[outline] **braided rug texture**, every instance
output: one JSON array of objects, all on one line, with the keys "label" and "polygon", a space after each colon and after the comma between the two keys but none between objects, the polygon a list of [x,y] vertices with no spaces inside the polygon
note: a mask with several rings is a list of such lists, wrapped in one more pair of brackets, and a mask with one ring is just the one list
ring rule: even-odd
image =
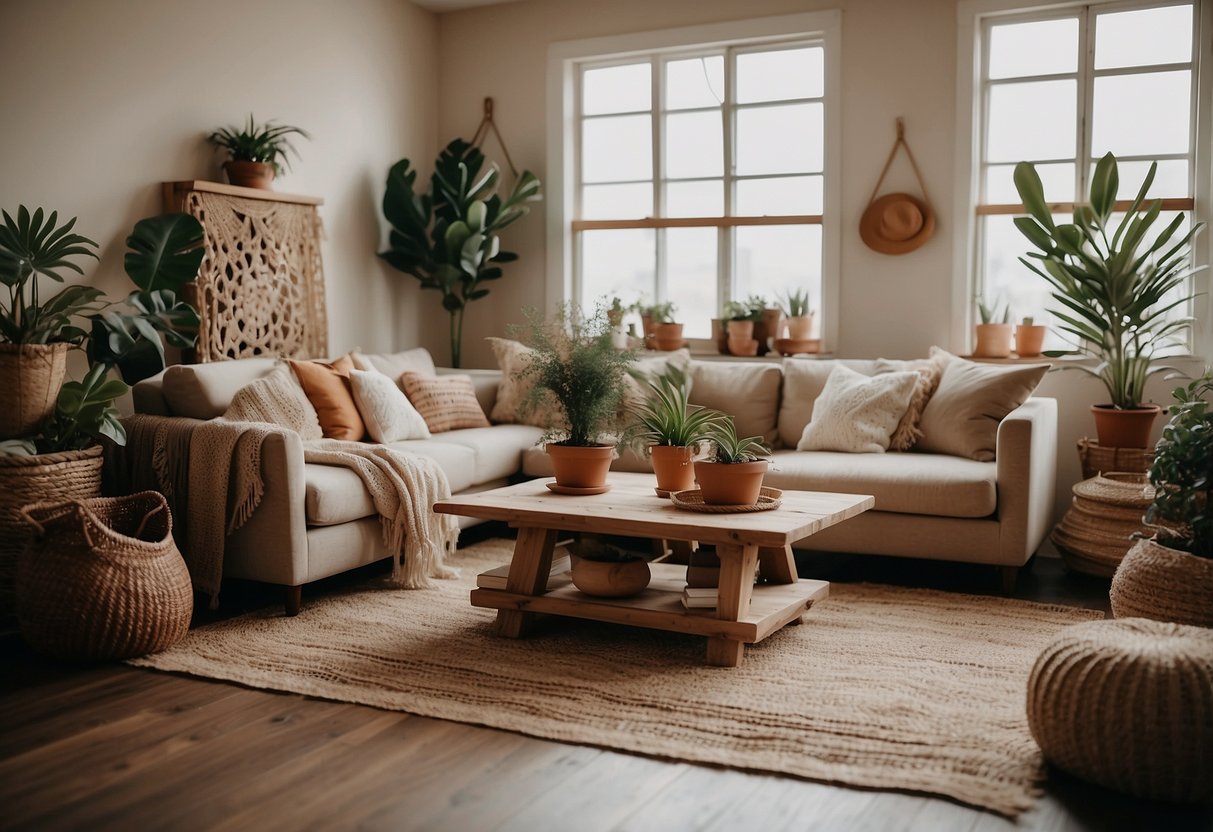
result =
[{"label": "braided rug texture", "polygon": [[508,640],[493,636],[494,612],[470,607],[467,596],[478,572],[509,560],[512,542],[493,539],[461,551],[450,560],[463,576],[417,592],[382,585],[307,596],[300,616],[287,619],[275,608],[196,629],[175,647],[131,664],[509,730],[548,739],[857,786],[929,793],[1012,816],[1030,808],[1042,770],[1040,752],[1029,733],[1025,712],[1026,681],[1037,654],[1067,625],[1101,616],[1095,612],[1005,599],[871,585],[833,585],[830,598],[811,609],[802,625],[787,628],[748,648],[740,668],[706,667],[704,638],[565,619],[549,619],[528,639]]}]

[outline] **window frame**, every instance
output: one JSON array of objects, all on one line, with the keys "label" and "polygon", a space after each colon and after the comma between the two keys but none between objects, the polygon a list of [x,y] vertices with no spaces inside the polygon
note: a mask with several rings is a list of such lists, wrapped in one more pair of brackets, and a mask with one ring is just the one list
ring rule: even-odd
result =
[{"label": "window frame", "polygon": [[[733,228],[741,225],[818,224],[822,226],[821,299],[817,317],[824,353],[836,341],[841,253],[841,201],[839,181],[841,170],[840,69],[841,13],[832,11],[787,15],[557,43],[549,46],[548,105],[547,269],[546,302],[550,309],[567,300],[578,300],[574,280],[579,232],[596,228],[718,227],[717,294],[723,298],[733,269]],[[822,214],[755,218],[731,216],[735,183],[739,178],[729,164],[735,139],[737,110],[752,106],[735,102],[731,87],[737,56],[752,51],[800,47],[811,44],[824,48],[824,88],[823,92],[824,144],[822,172],[823,181]],[[630,220],[580,220],[581,173],[579,167],[581,131],[580,77],[584,70],[636,62],[639,58],[651,60],[653,92],[650,112],[653,122],[653,217]],[[663,93],[667,62],[706,55],[724,55],[726,62],[724,100],[721,105],[725,165],[720,178],[724,192],[724,217],[660,217],[666,181],[663,163],[663,121],[668,113],[694,112],[698,108],[664,111]],[[666,264],[661,245],[662,234],[657,233],[656,269],[658,286],[664,286],[661,276]],[[707,347],[707,339],[693,345]]]},{"label": "window frame", "polygon": [[[1084,202],[1093,162],[1091,105],[1096,78],[1165,70],[1178,64],[1161,64],[1101,69],[1094,68],[1094,30],[1098,14],[1184,4],[1184,0],[1093,0],[1044,6],[1006,0],[963,0],[958,7],[957,170],[954,204],[957,226],[954,256],[952,348],[967,351],[974,320],[972,297],[980,289],[983,235],[980,226],[986,216],[1025,213],[1018,203],[984,203],[986,164],[984,153],[989,117],[988,96],[990,88],[1002,83],[1074,77],[1077,83],[1077,105],[1074,198]],[[1213,0],[1191,0],[1194,10],[1190,136],[1190,154],[1125,155],[1124,162],[1161,159],[1190,159],[1191,197],[1162,199],[1163,211],[1190,211],[1194,222],[1209,222],[1213,175],[1210,160],[1213,143],[1213,126],[1209,108],[1198,105],[1213,94]],[[1075,72],[990,80],[984,48],[993,25],[1074,17],[1079,12],[1079,62]],[[1208,265],[1213,261],[1213,237],[1208,226],[1193,243],[1193,266],[1206,267],[1193,277],[1193,291],[1204,293],[1193,302],[1194,323],[1189,339],[1193,353],[1208,354],[1213,345],[1213,303],[1208,296],[1210,282]],[[1049,203],[1059,213],[1072,212],[1073,202]],[[1116,206],[1127,209],[1131,201],[1121,199]]]}]

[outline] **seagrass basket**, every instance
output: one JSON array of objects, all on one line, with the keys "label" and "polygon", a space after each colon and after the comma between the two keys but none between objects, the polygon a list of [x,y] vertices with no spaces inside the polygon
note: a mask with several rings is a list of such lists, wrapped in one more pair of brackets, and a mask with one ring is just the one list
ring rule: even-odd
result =
[{"label": "seagrass basket", "polygon": [[172,538],[172,518],[164,496],[149,490],[125,497],[46,502],[24,508],[23,515],[36,534],[20,560],[17,578],[17,612],[22,634],[32,649],[59,658],[81,660],[121,659],[164,650],[178,641],[188,630],[194,604],[189,572]]},{"label": "seagrass basket", "polygon": [[101,496],[103,449],[98,445],[83,450],[27,456],[0,455],[0,618],[10,619],[14,611],[14,589],[18,558],[31,537],[31,530],[20,514],[21,507],[37,502],[88,498]]},{"label": "seagrass basket", "polygon": [[0,347],[0,389],[5,391],[7,402],[0,410],[0,441],[35,434],[40,426],[52,414],[66,371],[66,358],[70,345],[66,343],[40,344],[24,344],[2,343]]},{"label": "seagrass basket", "polygon": [[1145,618],[1213,629],[1213,560],[1168,547],[1150,539],[1140,539],[1125,557],[1114,575],[1110,590],[1110,599],[1113,615],[1117,618]]},{"label": "seagrass basket", "polygon": [[1050,535],[1068,568],[1081,573],[1110,578],[1134,543],[1134,534],[1149,532],[1143,524],[1143,515],[1153,499],[1153,490],[1145,474],[1117,472],[1090,478],[1074,485],[1072,505]]},{"label": "seagrass basket", "polygon": [[1102,473],[1113,472],[1144,473],[1149,469],[1154,457],[1154,450],[1146,448],[1103,447],[1096,441],[1085,437],[1078,440],[1077,447],[1084,480],[1092,478]]}]

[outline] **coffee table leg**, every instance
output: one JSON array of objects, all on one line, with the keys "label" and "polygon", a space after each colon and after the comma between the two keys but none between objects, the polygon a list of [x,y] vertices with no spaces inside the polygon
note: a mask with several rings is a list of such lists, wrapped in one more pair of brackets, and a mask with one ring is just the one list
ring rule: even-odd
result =
[{"label": "coffee table leg", "polygon": [[[758,559],[758,548],[753,545],[717,545],[717,551],[721,564],[717,610],[717,619],[737,621],[748,614],[753,590],[753,582]],[[715,666],[734,667],[740,663],[744,650],[744,642],[720,637],[710,637],[708,641],[707,654],[708,663]]]},{"label": "coffee table leg", "polygon": [[[557,535],[555,530],[524,526],[519,528],[518,535],[507,581],[507,591],[517,594],[538,596],[544,594],[551,566],[551,558]],[[498,610],[495,630],[501,637],[515,638],[525,635],[537,619],[537,614],[513,610]]]},{"label": "coffee table leg", "polygon": [[787,545],[779,548],[771,547],[759,547],[758,552],[760,575],[766,582],[779,584],[792,584],[797,582],[798,576],[791,545]]}]

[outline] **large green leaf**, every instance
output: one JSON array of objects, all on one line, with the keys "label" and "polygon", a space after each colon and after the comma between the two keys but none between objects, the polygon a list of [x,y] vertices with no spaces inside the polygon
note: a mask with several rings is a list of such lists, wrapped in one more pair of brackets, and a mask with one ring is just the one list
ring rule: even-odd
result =
[{"label": "large green leaf", "polygon": [[179,292],[185,284],[195,280],[205,253],[203,248],[204,232],[202,224],[195,217],[182,213],[167,213],[138,221],[125,242],[131,250],[124,257],[125,272],[139,288],[147,292],[165,289]]},{"label": "large green leaf", "polygon": [[60,273],[64,268],[83,275],[83,269],[68,258],[83,256],[99,259],[94,251],[99,245],[92,240],[77,234],[70,233],[76,222],[76,217],[59,227],[57,212],[53,211],[46,217],[42,208],[37,208],[31,215],[26,206],[20,205],[15,219],[6,211],[2,212],[4,222],[0,229],[0,281],[9,286],[18,286],[36,274],[61,282],[65,279]]}]

